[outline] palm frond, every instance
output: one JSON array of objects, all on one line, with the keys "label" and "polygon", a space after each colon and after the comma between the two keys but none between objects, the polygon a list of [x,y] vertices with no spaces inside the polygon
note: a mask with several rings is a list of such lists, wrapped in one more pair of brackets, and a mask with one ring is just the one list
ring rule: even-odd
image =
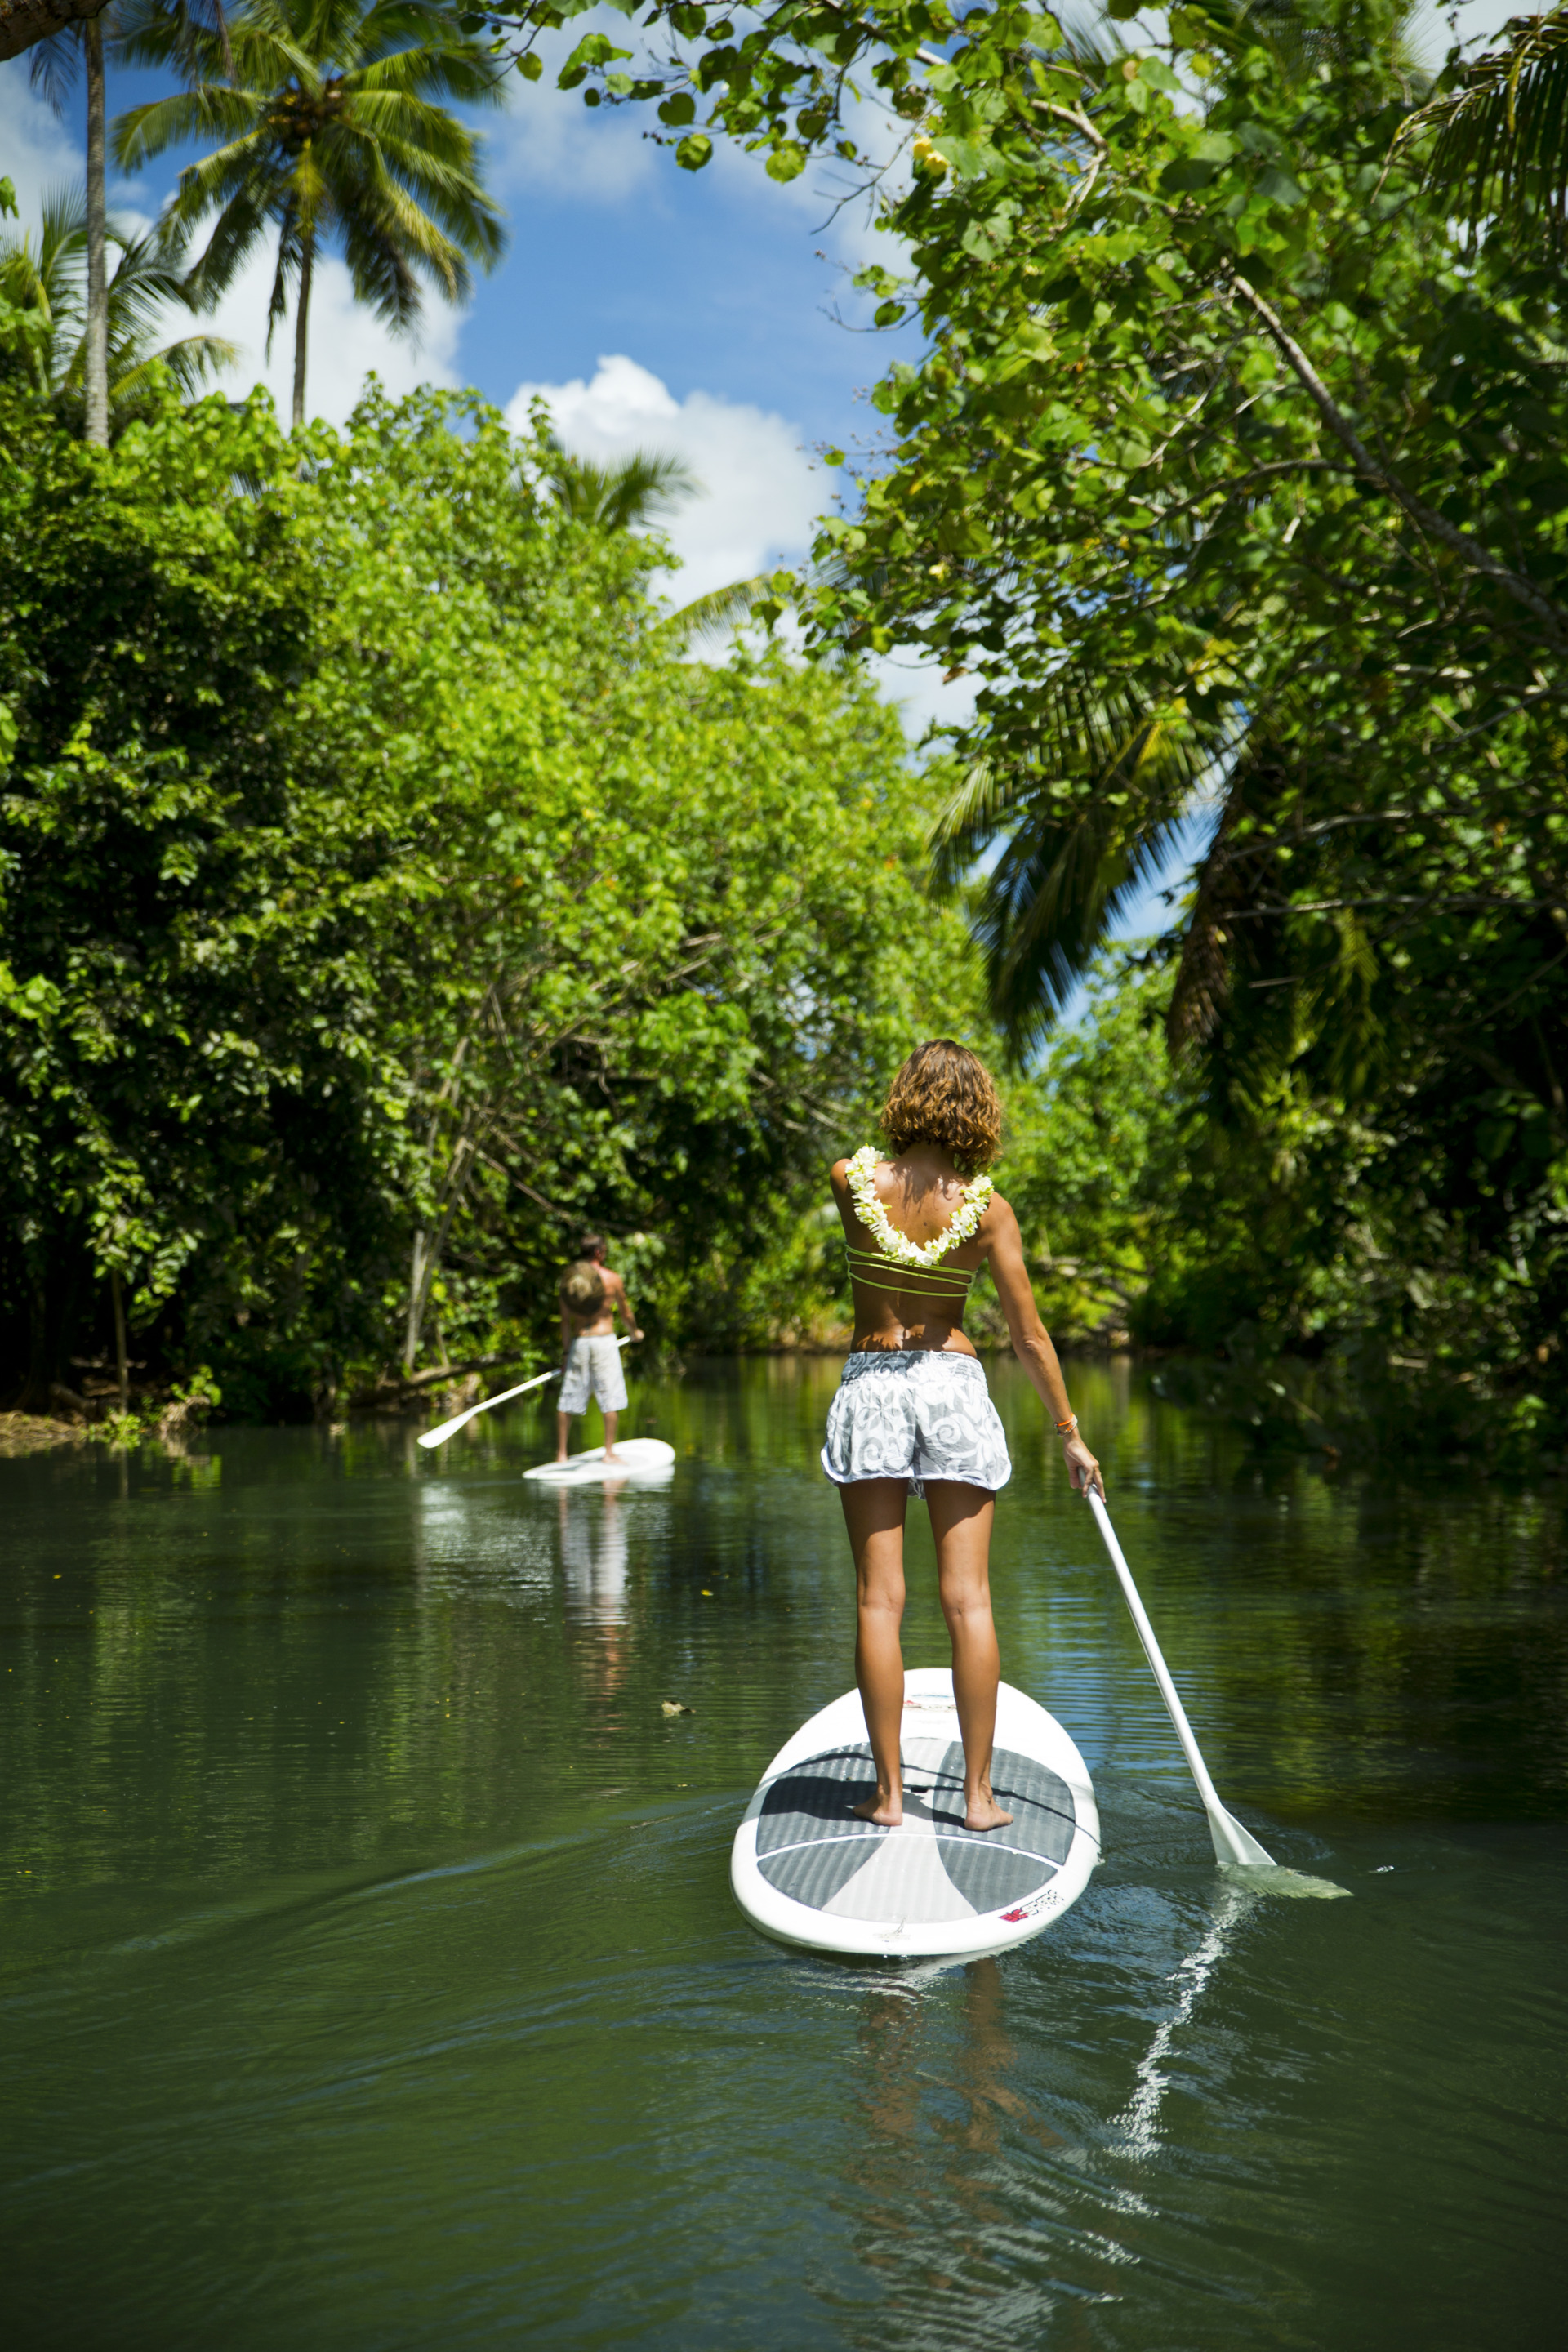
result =
[{"label": "palm frond", "polygon": [[1053,679],[1035,715],[1033,740],[984,747],[937,817],[931,845],[938,880],[951,887],[975,880],[971,920],[984,959],[993,1011],[1016,1045],[1026,1045],[1047,1030],[1086,974],[1117,918],[1163,866],[1198,792],[1234,753],[1246,724],[1233,713],[1198,720],[1179,691],[1157,698],[1131,683],[1109,688],[1069,668]]},{"label": "palm frond", "polygon": [[716,641],[728,637],[735,628],[745,623],[755,604],[773,593],[772,576],[762,574],[706,593],[676,610],[670,616],[671,626],[680,631],[689,645]]},{"label": "palm frond", "polygon": [[83,56],[80,28],[72,25],[37,43],[32,49],[29,70],[30,87],[38,91],[58,117],[64,117],[67,103],[80,76]]},{"label": "palm frond", "polygon": [[1539,219],[1545,242],[1560,247],[1568,230],[1568,8],[1549,15],[1514,18],[1504,28],[1503,45],[1465,66],[1456,86],[1409,117],[1395,140],[1395,152],[1407,149],[1425,133],[1436,132],[1426,163],[1428,184],[1446,190],[1459,217],[1472,223],[1497,215],[1521,227]]},{"label": "palm frond", "polygon": [[138,358],[116,373],[111,353],[111,400],[121,408],[152,386],[158,378],[165,374],[184,399],[194,399],[214,377],[238,362],[239,348],[228,340],[210,333],[197,333],[167,345],[159,351]]},{"label": "palm frond", "polygon": [[130,61],[171,68],[188,84],[184,93],[133,109],[114,126],[114,154],[132,168],[180,143],[209,148],[183,170],[172,214],[183,229],[216,216],[209,245],[185,282],[192,299],[208,303],[227,287],[268,229],[279,238],[268,312],[268,350],[305,251],[342,250],[357,296],[399,332],[419,322],[422,281],[456,304],[472,291],[471,262],[489,269],[505,247],[501,214],[482,185],[482,150],[475,132],[437,100],[476,105],[500,101],[501,68],[485,42],[466,33],[444,0],[243,0],[224,17],[216,0],[118,0],[125,11],[124,54]]},{"label": "palm frond", "polygon": [[701,486],[681,458],[640,449],[605,467],[570,454],[552,434],[547,443],[552,458],[546,476],[559,503],[572,520],[608,531],[621,531],[645,525],[700,489]]},{"label": "palm frond", "polygon": [[[245,91],[205,86],[132,108],[111,124],[109,144],[115,162],[123,169],[136,171],[172,147],[195,142],[216,133],[228,139],[254,135],[259,110],[254,98]],[[183,179],[200,173],[202,165],[188,166]]]},{"label": "palm frond", "polygon": [[[166,220],[158,229],[135,236],[111,217],[106,224],[106,245],[119,256],[108,284],[109,394],[111,423],[118,428],[151,404],[161,384],[193,397],[213,374],[237,359],[236,348],[222,338],[198,333],[159,347],[171,305],[191,306],[184,248],[177,228]],[[39,232],[0,241],[0,293],[43,321],[47,331],[28,360],[28,370],[37,390],[79,428],[84,367],[86,198],[80,184],[51,191],[44,201]]]}]

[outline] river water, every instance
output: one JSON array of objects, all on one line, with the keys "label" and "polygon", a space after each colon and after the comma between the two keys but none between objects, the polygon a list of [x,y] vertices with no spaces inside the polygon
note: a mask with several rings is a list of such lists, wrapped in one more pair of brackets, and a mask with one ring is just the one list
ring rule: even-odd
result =
[{"label": "river water", "polygon": [[[1221,1793],[1285,1863],[1344,1887],[1352,1900],[1261,1900],[1226,1881],[1087,1511],[1070,1499],[1016,1368],[992,1368],[1016,1468],[998,1511],[994,1581],[1005,1675],[1061,1716],[1095,1776],[1106,1857],[1074,1910],[1013,1955],[925,1977],[816,1964],[760,1941],[731,1907],[727,1850],[751,1787],[784,1738],[851,1681],[852,1597],[837,1500],[815,1465],[834,1364],[707,1364],[634,1390],[632,1425],[678,1446],[667,1490],[552,1494],[521,1485],[548,1414],[523,1404],[431,1458],[400,1428],[210,1431],[189,1458],[83,1453],[0,1463],[5,2305],[14,2346],[214,2352],[629,2346],[677,2352],[1021,2346],[1068,2352],[1541,2347],[1560,2338],[1568,1900],[1568,1622],[1563,1493],[1261,1462],[1113,1366],[1073,1368],[1074,1399],[1106,1465],[1113,1516]],[[913,1535],[907,1663],[945,1662],[924,1525]]]}]

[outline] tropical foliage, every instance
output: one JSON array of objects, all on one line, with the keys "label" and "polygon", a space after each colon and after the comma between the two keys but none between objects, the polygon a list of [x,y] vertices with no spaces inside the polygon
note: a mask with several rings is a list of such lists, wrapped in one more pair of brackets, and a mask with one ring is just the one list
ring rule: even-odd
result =
[{"label": "tropical foliage", "polygon": [[38,1396],[108,1335],[113,1271],[128,1300],[134,1360],[215,1370],[231,1409],[307,1409],[358,1371],[546,1345],[555,1274],[583,1220],[612,1231],[655,1333],[766,1336],[751,1276],[770,1246],[790,1247],[803,1200],[915,1025],[966,1018],[963,930],[922,903],[923,798],[893,717],[848,673],[797,671],[775,653],[702,668],[645,591],[662,543],[581,523],[538,487],[550,450],[515,439],[480,405],[371,400],[345,439],[312,427],[304,468],[266,404],[166,406],[96,457],[27,403],[5,418],[4,536],[17,552],[0,590],[6,785],[0,807],[0,1181],[4,1201],[0,1344]]},{"label": "tropical foliage", "polygon": [[1051,16],[1005,5],[946,10],[896,3],[844,16],[780,7],[734,33],[721,11],[677,5],[656,12],[677,52],[640,71],[590,34],[564,73],[615,101],[655,97],[689,168],[721,133],[763,150],[786,177],[816,149],[860,163],[847,107],[857,73],[882,93],[905,141],[902,189],[885,204],[889,262],[864,274],[884,324],[920,320],[924,356],[894,366],[876,395],[889,437],[824,538],[813,620],[822,646],[912,647],[978,679],[977,718],[957,746],[967,772],[939,828],[948,879],[980,877],[973,908],[997,1013],[1020,1044],[1045,1035],[1130,902],[1206,808],[1209,843],[1169,940],[1168,1039],[1201,1103],[1203,1148],[1222,1156],[1281,1253],[1275,1271],[1218,1254],[1213,1299],[1300,1349],[1352,1332],[1387,1361],[1563,1406],[1558,1334],[1568,1297],[1568,884],[1563,715],[1568,617],[1563,290],[1555,248],[1557,20],[1511,28],[1496,64],[1455,65],[1434,95],[1388,0],[1283,0],[1268,7],[1180,6],[1157,47],[1066,33]]},{"label": "tropical foliage", "polygon": [[[65,189],[45,198],[38,232],[0,236],[0,298],[13,306],[10,324],[0,319],[0,363],[20,373],[64,420],[85,423],[87,213],[80,190]],[[159,343],[171,314],[188,308],[181,247],[153,233],[136,235],[110,220],[105,243],[119,256],[108,286],[105,384],[108,417],[115,433],[142,410],[160,386],[172,385],[188,397],[237,356],[234,345],[204,331]]]},{"label": "tropical foliage", "polygon": [[1456,53],[1428,104],[1403,129],[1401,144],[1416,145],[1429,130],[1437,132],[1428,150],[1430,176],[1473,222],[1497,216],[1516,238],[1537,239],[1548,248],[1560,249],[1568,218],[1568,12],[1560,9],[1546,15],[1510,20],[1500,47],[1467,61]]},{"label": "tropical foliage", "polygon": [[422,279],[455,303],[469,293],[472,264],[492,268],[504,244],[498,210],[483,189],[478,137],[438,100],[481,107],[497,102],[497,70],[489,51],[431,0],[247,0],[209,28],[162,0],[127,0],[119,16],[121,53],[132,64],[174,68],[190,85],[184,93],[134,107],[113,126],[115,160],[133,171],[174,145],[195,141],[210,151],[183,172],[170,220],[185,233],[212,217],[211,236],[189,281],[197,300],[215,300],[234,280],[261,240],[276,242],[268,339],[295,289],[293,423],[303,423],[310,302],[315,259],[332,246],[341,246],[355,295],[398,331],[410,332],[420,320]]}]

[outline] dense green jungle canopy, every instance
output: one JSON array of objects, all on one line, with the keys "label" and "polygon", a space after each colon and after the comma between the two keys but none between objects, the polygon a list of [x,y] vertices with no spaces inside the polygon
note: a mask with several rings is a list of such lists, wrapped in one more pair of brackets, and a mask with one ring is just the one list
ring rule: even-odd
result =
[{"label": "dense green jungle canopy", "polygon": [[305,1410],[357,1369],[546,1345],[556,1273],[585,1221],[612,1234],[654,1332],[763,1337],[790,1302],[758,1295],[758,1273],[913,1030],[966,1017],[974,999],[963,922],[925,899],[922,800],[896,719],[850,670],[792,667],[776,654],[700,667],[646,592],[658,543],[576,524],[539,486],[558,453],[513,437],[476,402],[366,403],[347,436],[281,436],[267,403],[175,404],[97,455],[18,395],[5,418],[0,530],[15,555],[0,593],[5,742],[1,1307],[7,1376],[38,1396],[109,1342],[108,1278],[121,1275],[139,1359],[212,1368],[235,1410]]}]

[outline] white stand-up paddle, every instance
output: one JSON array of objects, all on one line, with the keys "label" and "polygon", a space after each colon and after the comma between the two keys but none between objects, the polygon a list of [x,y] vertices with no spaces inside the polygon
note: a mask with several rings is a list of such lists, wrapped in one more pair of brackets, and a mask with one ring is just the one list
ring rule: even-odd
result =
[{"label": "white stand-up paddle", "polygon": [[[536,1376],[524,1382],[477,1403],[431,1430],[420,1434],[417,1441],[422,1447],[432,1448],[447,1441],[476,1416],[562,1376],[558,1367]],[[616,1343],[624,1349],[629,1342],[628,1337],[623,1335]]]},{"label": "white stand-up paddle", "polygon": [[1087,1496],[1108,1551],[1147,1658],[1173,1722],[1207,1815],[1215,1858],[1223,1864],[1274,1868],[1273,1857],[1220,1802],[1109,1517],[1102,1496],[1091,1488]]}]

